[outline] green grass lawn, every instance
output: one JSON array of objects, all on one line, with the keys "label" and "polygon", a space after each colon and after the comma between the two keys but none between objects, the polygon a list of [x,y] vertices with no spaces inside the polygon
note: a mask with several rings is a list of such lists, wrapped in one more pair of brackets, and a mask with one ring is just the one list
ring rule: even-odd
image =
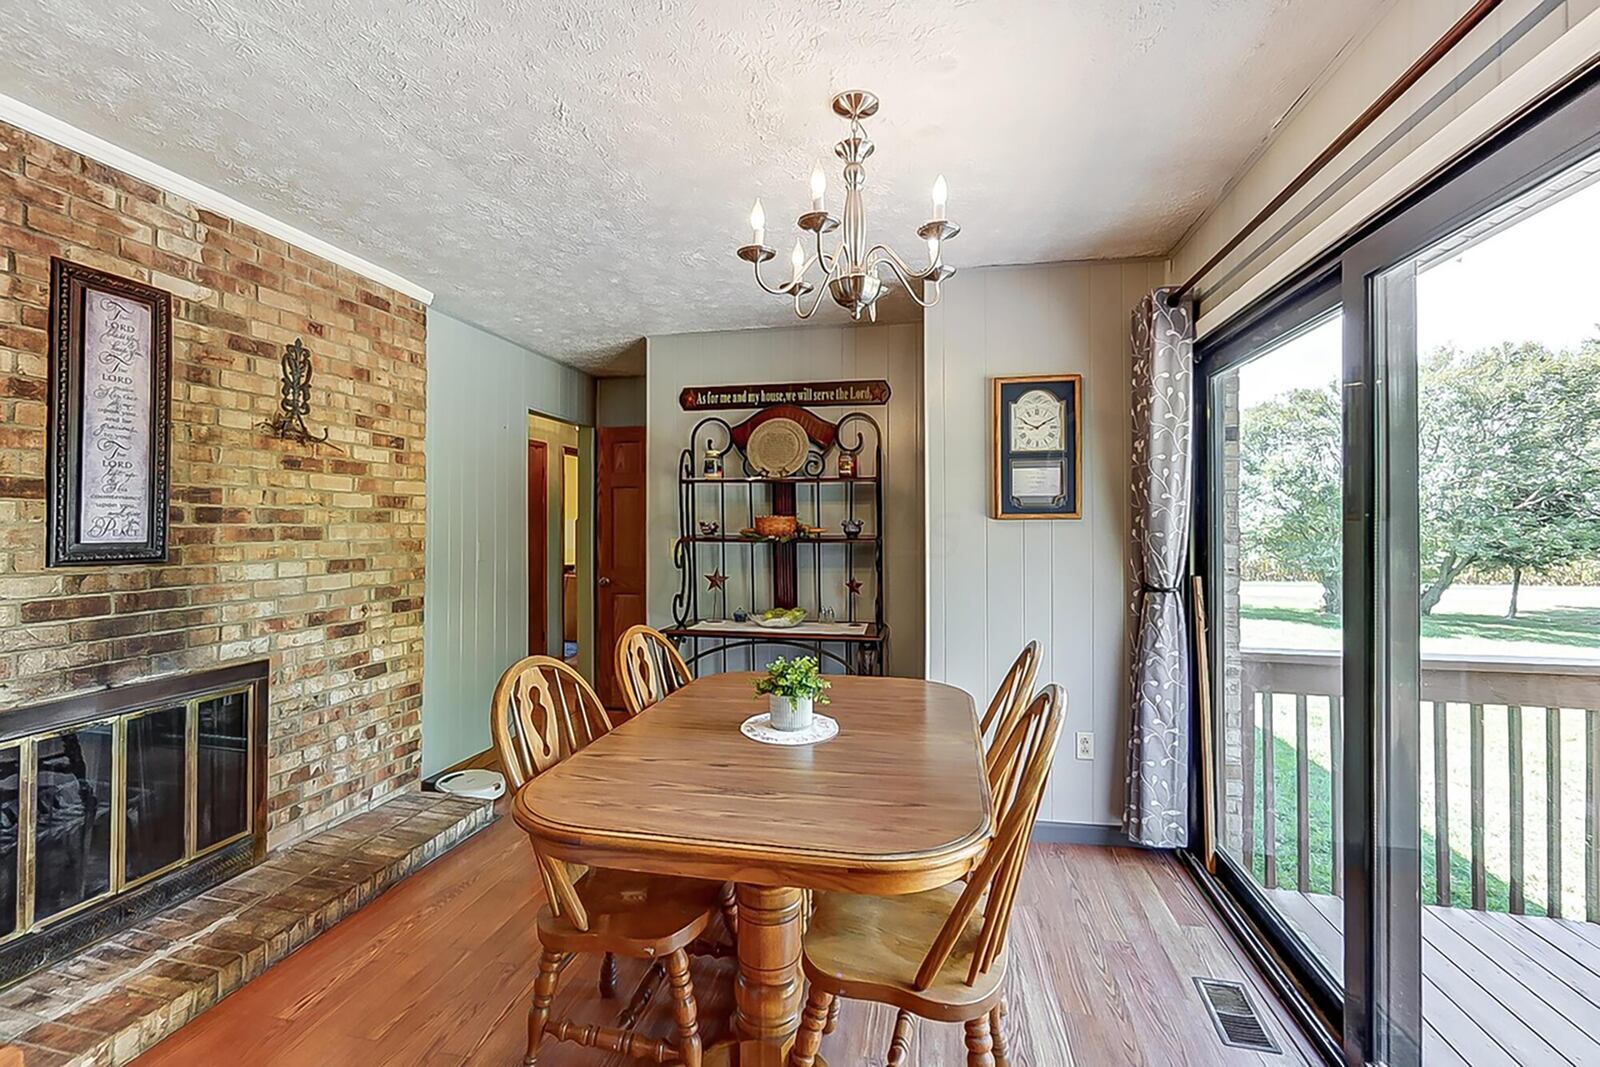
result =
[{"label": "green grass lawn", "polygon": [[[1517,642],[1600,649],[1600,608],[1556,608],[1546,610],[1521,612],[1514,620],[1501,616],[1437,612],[1422,619],[1422,638],[1473,638],[1490,642]],[[1340,617],[1309,608],[1244,604],[1241,609],[1242,619],[1305,625],[1336,631],[1342,626]]]}]

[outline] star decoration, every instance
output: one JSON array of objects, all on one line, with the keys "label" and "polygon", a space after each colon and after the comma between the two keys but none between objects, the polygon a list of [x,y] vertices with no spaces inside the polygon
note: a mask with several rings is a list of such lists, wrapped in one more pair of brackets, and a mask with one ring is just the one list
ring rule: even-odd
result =
[{"label": "star decoration", "polygon": [[862,582],[857,579],[851,579],[846,582],[846,588],[851,596],[855,596],[860,594],[862,587]]},{"label": "star decoration", "polygon": [[714,590],[719,590],[724,589],[727,581],[727,576],[721,573],[720,569],[704,576],[707,580],[709,589]]}]

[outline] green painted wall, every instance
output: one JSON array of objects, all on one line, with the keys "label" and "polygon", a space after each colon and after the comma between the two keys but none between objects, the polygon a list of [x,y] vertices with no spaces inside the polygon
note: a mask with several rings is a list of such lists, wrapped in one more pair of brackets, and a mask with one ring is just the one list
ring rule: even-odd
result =
[{"label": "green painted wall", "polygon": [[494,686],[503,669],[526,653],[528,641],[527,510],[526,468],[529,412],[536,412],[586,426],[594,422],[594,382],[591,377],[432,309],[428,313],[426,580],[424,597],[423,772],[426,776],[489,748],[488,708]]}]

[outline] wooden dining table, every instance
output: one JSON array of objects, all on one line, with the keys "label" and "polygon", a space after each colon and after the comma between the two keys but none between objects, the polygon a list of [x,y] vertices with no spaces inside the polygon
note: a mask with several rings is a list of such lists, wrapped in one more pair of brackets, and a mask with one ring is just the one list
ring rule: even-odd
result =
[{"label": "wooden dining table", "polygon": [[912,679],[849,676],[832,678],[831,703],[817,708],[840,724],[837,737],[811,746],[779,746],[756,742],[739,732],[742,721],[765,710],[765,698],[754,695],[754,674],[733,672],[694,681],[525,785],[514,798],[513,816],[542,853],[585,865],[733,882],[738,900],[737,973],[732,1038],[705,1051],[707,1066],[783,1067],[799,1023],[803,990],[799,968],[805,888],[888,895],[914,893],[949,884],[974,867],[991,832],[991,810],[974,703],[966,692],[944,684]]}]

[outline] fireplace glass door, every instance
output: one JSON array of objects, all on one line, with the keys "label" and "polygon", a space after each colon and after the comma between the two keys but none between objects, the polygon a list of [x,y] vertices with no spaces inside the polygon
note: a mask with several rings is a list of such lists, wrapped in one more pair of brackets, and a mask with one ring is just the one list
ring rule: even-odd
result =
[{"label": "fireplace glass door", "polygon": [[198,775],[196,848],[205,850],[235,838],[249,829],[250,795],[248,737],[249,713],[247,693],[235,693],[200,702],[198,707],[197,770]]},{"label": "fireplace glass door", "polygon": [[39,923],[110,893],[112,884],[113,766],[118,723],[109,719],[38,739],[34,743],[34,815],[33,848],[35,864],[31,919]]},{"label": "fireplace glass door", "polygon": [[130,716],[126,721],[126,802],[123,870],[125,883],[134,883],[183,861],[186,852],[187,830],[187,706],[179,705]]},{"label": "fireplace glass door", "polygon": [[20,842],[21,746],[14,744],[0,748],[0,938],[10,935],[17,929],[19,877],[18,855]]},{"label": "fireplace glass door", "polygon": [[59,923],[101,901],[136,888],[253,834],[253,699],[249,688],[141,708],[0,744],[0,944]]}]

